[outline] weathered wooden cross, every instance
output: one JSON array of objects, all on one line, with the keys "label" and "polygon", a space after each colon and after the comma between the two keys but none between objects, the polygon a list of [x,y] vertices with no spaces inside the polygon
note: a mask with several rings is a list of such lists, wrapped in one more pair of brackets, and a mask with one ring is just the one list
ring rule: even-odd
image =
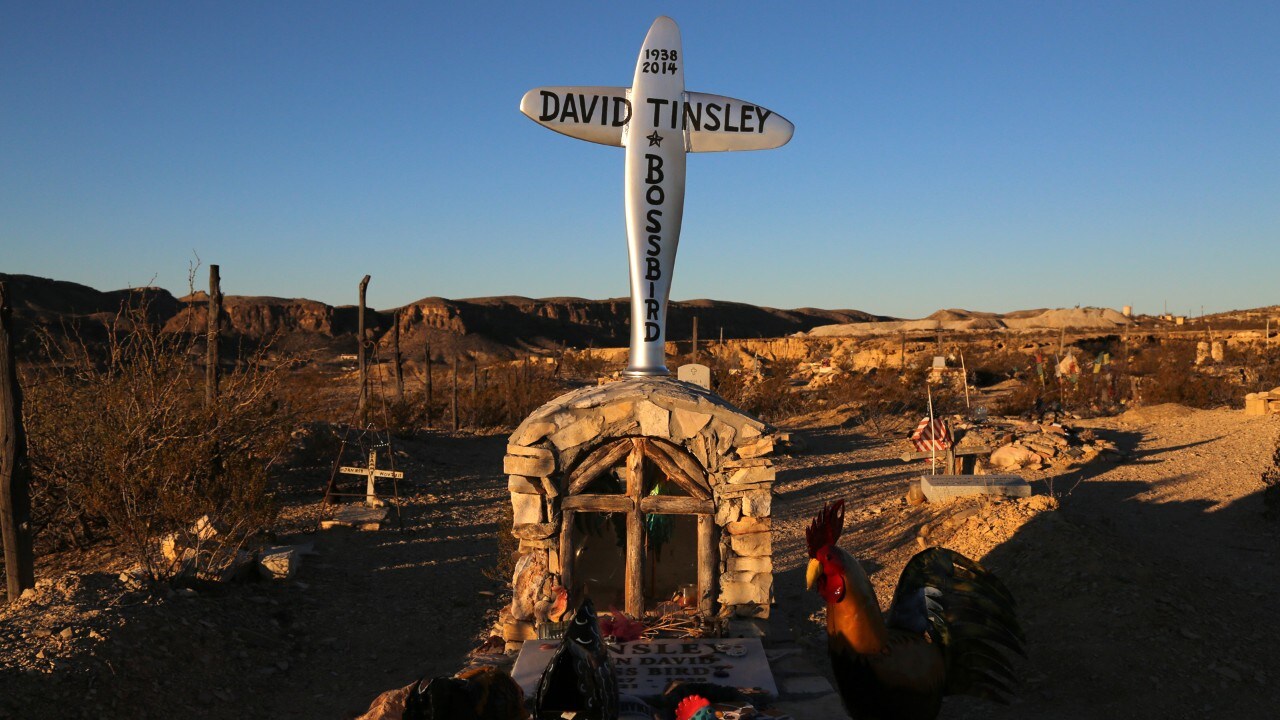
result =
[{"label": "weathered wooden cross", "polygon": [[367,480],[366,503],[372,507],[378,507],[384,504],[377,498],[375,490],[375,478],[382,478],[403,479],[403,472],[377,469],[377,450],[370,450],[367,467],[351,467],[345,466],[339,468],[339,473],[365,476]]}]

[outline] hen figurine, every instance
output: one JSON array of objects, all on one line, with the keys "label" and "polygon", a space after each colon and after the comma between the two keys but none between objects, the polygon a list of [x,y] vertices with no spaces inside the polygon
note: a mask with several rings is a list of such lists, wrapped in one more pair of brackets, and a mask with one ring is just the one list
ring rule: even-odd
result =
[{"label": "hen figurine", "polygon": [[585,599],[574,614],[563,639],[540,679],[535,694],[536,717],[558,718],[565,712],[576,712],[575,718],[583,720],[616,720],[619,714],[618,703],[619,695],[614,665],[603,642],[593,604],[589,599]]},{"label": "hen figurine", "polygon": [[869,580],[856,559],[836,545],[843,528],[844,504],[842,500],[825,506],[806,531],[810,559],[805,580],[826,602],[828,652],[845,709],[857,720],[930,720],[938,716],[944,695],[967,694],[1007,703],[1015,678],[1004,652],[1013,652],[1025,656],[1023,634],[1015,615],[1014,598],[998,579],[975,562],[951,550],[935,547],[916,554],[905,566],[887,614],[882,613]]}]

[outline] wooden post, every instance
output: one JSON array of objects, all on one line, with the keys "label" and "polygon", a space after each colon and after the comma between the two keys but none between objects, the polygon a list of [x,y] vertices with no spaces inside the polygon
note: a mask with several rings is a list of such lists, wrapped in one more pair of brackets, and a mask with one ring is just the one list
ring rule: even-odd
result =
[{"label": "wooden post", "polygon": [[359,285],[358,314],[358,352],[359,390],[357,412],[358,418],[363,422],[367,401],[367,375],[365,325],[366,295],[367,286],[371,278],[369,275],[365,275]]},{"label": "wooden post", "polygon": [[478,393],[479,389],[478,366],[478,360],[474,354],[472,357],[472,366],[471,403],[471,422],[473,427],[478,427],[478,418],[479,414],[478,409]]},{"label": "wooden post", "polygon": [[697,579],[699,612],[706,617],[711,617],[714,612],[715,599],[717,595],[715,570],[718,566],[716,528],[713,515],[699,514],[697,518]]},{"label": "wooden post", "polygon": [[900,332],[900,344],[901,358],[900,373],[905,373],[906,365],[906,332]]},{"label": "wooden post", "polygon": [[451,405],[452,421],[452,430],[456,433],[459,429],[458,404],[458,383],[459,379],[458,370],[458,358],[456,354],[454,355],[452,369],[452,401]]},{"label": "wooden post", "polygon": [[22,421],[22,396],[17,376],[16,361],[13,350],[13,329],[10,297],[6,283],[0,281],[0,533],[2,537],[8,602],[14,602],[26,589],[34,587],[34,558],[31,532],[30,479],[26,442]]},{"label": "wooden post", "polygon": [[207,320],[207,347],[206,370],[205,407],[212,408],[217,401],[220,377],[219,355],[220,325],[223,298],[220,288],[220,266],[213,263],[210,267]]},{"label": "wooden post", "polygon": [[[643,572],[645,540],[644,535],[644,526],[640,509],[637,504],[626,516],[627,523],[624,610],[629,615],[636,618],[642,617],[644,608],[643,585]],[[633,437],[631,450],[626,462],[626,474],[627,497],[634,502],[643,495],[643,477],[644,439]]]},{"label": "wooden post", "polygon": [[402,365],[402,360],[399,341],[400,337],[399,324],[400,312],[397,310],[393,315],[392,339],[393,353],[393,367],[396,390],[396,397],[398,401],[402,401],[404,396],[404,387]]},{"label": "wooden post", "polygon": [[427,427],[431,427],[433,416],[433,366],[431,349],[429,339],[425,343],[424,355],[425,357],[425,385],[426,407],[425,419]]},{"label": "wooden post", "polygon": [[693,316],[692,333],[692,363],[698,363],[698,320],[697,316]]},{"label": "wooden post", "polygon": [[569,594],[570,605],[579,600],[574,594],[573,562],[576,550],[574,542],[575,538],[573,533],[574,513],[573,509],[563,509],[561,517],[561,525],[559,537],[559,545],[561,577],[560,581],[561,585]]}]

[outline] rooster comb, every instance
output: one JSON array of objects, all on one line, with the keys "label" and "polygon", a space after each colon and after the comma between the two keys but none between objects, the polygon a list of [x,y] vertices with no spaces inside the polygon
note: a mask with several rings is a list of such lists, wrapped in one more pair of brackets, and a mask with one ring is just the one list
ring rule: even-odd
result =
[{"label": "rooster comb", "polygon": [[828,545],[834,545],[839,538],[843,528],[844,516],[844,502],[842,499],[825,505],[806,530],[806,537],[810,557],[816,557],[818,550]]},{"label": "rooster comb", "polygon": [[707,699],[697,695],[689,695],[679,702],[676,708],[676,720],[690,720],[698,711],[711,705]]}]

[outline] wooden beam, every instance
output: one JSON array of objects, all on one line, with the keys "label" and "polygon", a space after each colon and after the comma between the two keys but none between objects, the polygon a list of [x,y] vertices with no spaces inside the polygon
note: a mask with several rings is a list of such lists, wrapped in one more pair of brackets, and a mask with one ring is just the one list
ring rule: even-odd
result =
[{"label": "wooden beam", "polygon": [[568,485],[567,494],[572,495],[579,493],[589,484],[623,458],[632,448],[631,442],[626,438],[613,443],[600,446],[587,455],[568,476]]},{"label": "wooden beam", "polygon": [[561,576],[560,582],[569,594],[570,607],[575,607],[578,599],[574,597],[573,578],[573,563],[575,551],[573,530],[574,520],[574,510],[562,507],[562,523],[560,528],[559,545]]},{"label": "wooden beam", "polygon": [[711,500],[692,497],[663,495],[659,496],[646,496],[640,500],[640,512],[645,513],[670,514],[714,514],[714,506]]},{"label": "wooden beam", "polygon": [[683,471],[683,476],[692,484],[693,488],[685,488],[692,496],[704,499],[711,499],[711,490],[706,478],[706,473],[702,466],[682,449],[664,441],[651,440],[647,444],[650,458],[662,468],[661,461],[655,456],[660,455]]},{"label": "wooden beam", "polygon": [[707,618],[713,616],[717,594],[716,581],[719,560],[717,551],[716,528],[713,515],[699,515],[697,519],[697,562],[698,604],[700,613]]},{"label": "wooden beam", "polygon": [[[626,563],[625,582],[625,612],[633,617],[642,617],[644,609],[643,582],[644,549],[645,545],[643,520],[639,512],[633,511],[627,513]],[[626,463],[626,483],[628,500],[640,498],[643,492],[643,473],[646,441],[634,437],[631,442],[632,448]]]},{"label": "wooden beam", "polygon": [[636,506],[633,499],[624,495],[582,494],[565,496],[561,502],[561,508],[567,510],[597,512],[633,512]]},{"label": "wooden beam", "polygon": [[34,558],[31,529],[30,470],[27,458],[27,444],[22,421],[22,395],[18,380],[14,350],[11,300],[6,283],[0,281],[0,537],[2,541],[8,603],[17,600],[25,589],[34,587]]},{"label": "wooden beam", "polygon": [[709,499],[710,494],[706,490],[666,453],[656,448],[656,443],[646,443],[644,447],[645,455],[666,474],[669,479],[678,485],[692,497],[704,500]]}]

